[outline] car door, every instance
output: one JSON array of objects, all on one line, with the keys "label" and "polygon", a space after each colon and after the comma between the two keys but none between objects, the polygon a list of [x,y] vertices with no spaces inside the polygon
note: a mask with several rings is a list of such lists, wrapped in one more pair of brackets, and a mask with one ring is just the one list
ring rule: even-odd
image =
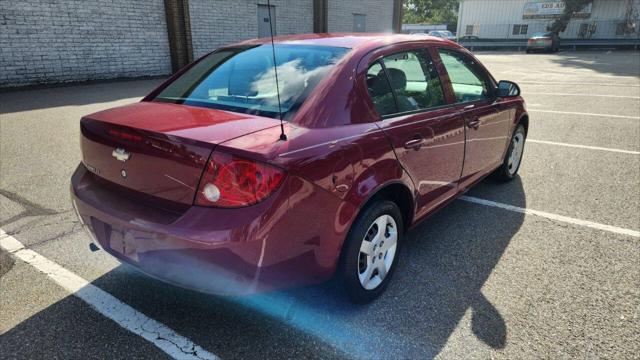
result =
[{"label": "car door", "polygon": [[367,74],[367,87],[373,102],[382,119],[378,124],[390,140],[398,159],[413,181],[418,192],[416,219],[420,217],[457,193],[457,186],[462,168],[464,152],[464,122],[459,113],[450,109],[435,65],[427,49],[414,49],[386,55],[372,63]]},{"label": "car door", "polygon": [[442,76],[445,88],[452,93],[456,104],[454,108],[461,112],[465,121],[465,128],[466,140],[464,163],[460,183],[462,190],[469,186],[494,169],[501,163],[508,139],[509,125],[509,112],[499,106],[495,93],[495,84],[490,76],[475,59],[459,51],[447,48],[438,48],[437,52],[443,66],[439,69],[447,71]]}]

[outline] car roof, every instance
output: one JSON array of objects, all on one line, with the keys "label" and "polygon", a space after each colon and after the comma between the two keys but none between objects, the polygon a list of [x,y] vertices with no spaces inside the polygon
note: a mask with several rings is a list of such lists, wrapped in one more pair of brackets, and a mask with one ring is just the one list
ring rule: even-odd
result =
[{"label": "car roof", "polygon": [[[279,44],[295,44],[325,46],[343,47],[348,48],[370,48],[372,49],[387,45],[404,42],[422,41],[443,42],[448,42],[448,40],[433,36],[427,35],[405,34],[377,33],[316,33],[314,34],[289,35],[273,37],[274,43]],[[260,45],[272,42],[270,38],[260,38],[244,41],[226,46],[229,47],[251,45]]]}]

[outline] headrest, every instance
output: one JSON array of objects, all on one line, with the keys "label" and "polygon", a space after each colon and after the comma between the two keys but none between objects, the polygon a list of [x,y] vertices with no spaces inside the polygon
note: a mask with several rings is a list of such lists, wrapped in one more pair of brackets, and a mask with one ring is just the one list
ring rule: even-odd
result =
[{"label": "headrest", "polygon": [[393,68],[387,68],[387,72],[389,76],[392,88],[395,90],[402,90],[406,89],[407,81],[406,74],[401,70]]}]

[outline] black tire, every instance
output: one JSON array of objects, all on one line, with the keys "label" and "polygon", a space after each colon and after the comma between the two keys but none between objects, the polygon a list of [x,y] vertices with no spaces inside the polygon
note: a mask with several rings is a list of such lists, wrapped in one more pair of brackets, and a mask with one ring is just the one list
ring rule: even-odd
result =
[{"label": "black tire", "polygon": [[[350,300],[355,303],[362,304],[370,302],[378,297],[384,292],[396,269],[403,237],[404,230],[401,213],[398,207],[394,202],[386,200],[379,200],[372,203],[365,208],[357,218],[348,234],[342,251],[338,273],[338,278],[343,284],[346,292]],[[396,226],[397,239],[395,253],[388,271],[380,283],[374,289],[366,289],[361,283],[359,278],[361,271],[361,256],[360,252],[361,246],[370,229],[374,229],[374,221],[383,215],[388,215],[392,217],[395,222]]]},{"label": "black tire", "polygon": [[530,54],[531,52],[530,48],[529,50],[528,48],[526,51],[527,54]]},{"label": "black tire", "polygon": [[[516,176],[518,172],[520,166],[522,162],[522,156],[524,152],[524,146],[526,142],[526,132],[524,127],[522,124],[518,124],[513,134],[501,166],[497,168],[493,174],[494,178],[500,181],[509,181],[513,180]],[[517,165],[514,170],[509,164],[509,159],[511,154],[514,149],[514,140],[519,134],[522,138],[522,149],[518,161]]]}]

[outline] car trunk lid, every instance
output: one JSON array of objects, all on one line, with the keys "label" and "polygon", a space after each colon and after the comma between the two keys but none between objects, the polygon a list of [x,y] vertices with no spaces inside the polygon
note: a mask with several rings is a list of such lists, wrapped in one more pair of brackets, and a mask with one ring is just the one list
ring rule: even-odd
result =
[{"label": "car trunk lid", "polygon": [[174,104],[147,102],[141,102],[135,104],[104,111],[86,116],[81,121],[81,140],[82,161],[89,171],[102,179],[141,194],[183,205],[192,205],[201,175],[212,150],[218,143],[270,127],[278,125],[278,121],[273,119],[212,109],[200,108]]}]

